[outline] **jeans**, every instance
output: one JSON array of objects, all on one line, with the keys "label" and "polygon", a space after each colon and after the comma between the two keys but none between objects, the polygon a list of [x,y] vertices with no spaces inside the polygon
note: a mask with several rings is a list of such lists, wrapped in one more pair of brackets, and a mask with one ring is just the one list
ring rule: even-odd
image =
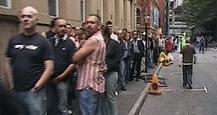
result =
[{"label": "jeans", "polygon": [[45,105],[46,99],[45,90],[43,89],[39,90],[41,91],[35,92],[31,91],[27,91],[15,92],[15,95],[22,101],[27,105],[29,111],[29,115],[45,115],[46,109],[46,103]]},{"label": "jeans", "polygon": [[125,75],[126,76],[125,62],[123,59],[121,59],[119,67],[118,80],[119,86],[121,87],[125,87],[126,83]]},{"label": "jeans", "polygon": [[47,115],[56,115],[58,112],[58,115],[69,115],[67,114],[68,110],[68,82],[61,82],[57,84],[50,83],[47,88],[46,90],[47,96],[47,103],[48,105],[47,104],[48,111]]},{"label": "jeans", "polygon": [[69,115],[67,114],[68,110],[68,83],[66,82],[61,82],[59,83],[58,83],[56,87],[57,87],[58,102],[58,103],[57,107],[61,115]]},{"label": "jeans", "polygon": [[126,74],[125,79],[129,81],[129,80],[133,78],[130,77],[131,63],[131,59],[130,58],[126,58],[125,61],[125,69],[126,67],[125,76]]},{"label": "jeans", "polygon": [[154,68],[153,57],[153,50],[148,50],[148,54],[147,59],[148,57],[147,61],[149,69],[150,68]]},{"label": "jeans", "polygon": [[117,95],[115,94],[117,90],[117,82],[118,76],[117,72],[110,72],[106,77],[106,101],[107,115],[118,115],[117,100]]},{"label": "jeans", "polygon": [[193,69],[193,65],[183,65],[183,86],[189,85],[190,88],[192,84],[192,79],[193,71],[192,73]]},{"label": "jeans", "polygon": [[80,99],[79,97],[80,106],[81,114],[84,115],[104,115],[101,113],[101,109],[102,103],[101,94],[97,92],[96,92],[90,88],[87,88],[80,91]]}]

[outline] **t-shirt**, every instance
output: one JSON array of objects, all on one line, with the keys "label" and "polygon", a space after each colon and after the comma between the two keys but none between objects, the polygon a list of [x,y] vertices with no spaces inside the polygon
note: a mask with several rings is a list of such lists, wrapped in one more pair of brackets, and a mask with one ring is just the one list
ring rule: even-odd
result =
[{"label": "t-shirt", "polygon": [[182,48],[180,53],[183,55],[183,63],[193,63],[193,55],[197,53],[196,52],[194,48],[192,48],[194,47],[188,44],[184,46],[182,47],[184,48]]},{"label": "t-shirt", "polygon": [[34,34],[30,36],[27,36],[23,34],[20,34],[10,39],[8,44],[8,48],[6,52],[6,56],[10,58],[10,64],[12,68],[12,71],[14,83],[14,90],[17,91],[26,91],[31,89],[40,78],[45,68],[44,61],[49,60],[53,60],[53,53],[51,49],[51,45],[49,44],[48,40],[44,38],[44,37],[37,33]]},{"label": "t-shirt", "polygon": [[[49,38],[48,39],[52,46],[53,51],[54,55],[54,70],[53,77],[56,77],[64,72],[71,63],[72,65],[72,57],[73,55],[76,50],[75,44],[68,38],[67,37],[61,38],[56,38],[56,35],[55,37]],[[55,43],[55,39],[59,39],[58,44]]]}]

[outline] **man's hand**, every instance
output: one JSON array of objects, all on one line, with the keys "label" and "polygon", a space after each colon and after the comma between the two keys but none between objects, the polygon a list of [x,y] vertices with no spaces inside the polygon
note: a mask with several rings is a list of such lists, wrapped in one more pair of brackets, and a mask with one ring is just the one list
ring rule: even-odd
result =
[{"label": "man's hand", "polygon": [[64,77],[63,76],[59,76],[51,80],[53,83],[57,84],[64,80]]},{"label": "man's hand", "polygon": [[45,85],[46,84],[42,84],[37,82],[33,88],[32,87],[31,92],[37,92],[42,89]]}]

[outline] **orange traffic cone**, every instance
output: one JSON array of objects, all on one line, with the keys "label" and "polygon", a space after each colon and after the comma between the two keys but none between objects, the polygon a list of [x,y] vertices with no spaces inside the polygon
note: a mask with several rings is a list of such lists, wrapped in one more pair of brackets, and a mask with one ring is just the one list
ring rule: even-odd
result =
[{"label": "orange traffic cone", "polygon": [[149,94],[156,95],[161,95],[160,88],[159,90],[159,86],[158,83],[159,85],[159,80],[156,73],[154,73],[152,77],[150,88],[150,90]]}]

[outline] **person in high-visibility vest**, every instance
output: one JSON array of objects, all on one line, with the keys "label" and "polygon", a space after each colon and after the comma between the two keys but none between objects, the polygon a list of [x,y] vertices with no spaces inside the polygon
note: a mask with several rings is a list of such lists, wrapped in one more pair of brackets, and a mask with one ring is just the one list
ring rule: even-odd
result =
[{"label": "person in high-visibility vest", "polygon": [[185,32],[183,34],[182,40],[181,44],[182,43],[181,47],[184,47],[186,44],[186,40],[190,40],[190,34]]}]

